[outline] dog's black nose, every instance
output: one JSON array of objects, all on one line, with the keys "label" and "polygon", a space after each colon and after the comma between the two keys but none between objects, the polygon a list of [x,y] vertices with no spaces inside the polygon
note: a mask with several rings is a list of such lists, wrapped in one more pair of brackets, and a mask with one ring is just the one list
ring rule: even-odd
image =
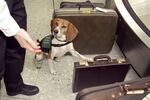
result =
[{"label": "dog's black nose", "polygon": [[58,30],[56,28],[54,31],[55,36],[58,32]]}]

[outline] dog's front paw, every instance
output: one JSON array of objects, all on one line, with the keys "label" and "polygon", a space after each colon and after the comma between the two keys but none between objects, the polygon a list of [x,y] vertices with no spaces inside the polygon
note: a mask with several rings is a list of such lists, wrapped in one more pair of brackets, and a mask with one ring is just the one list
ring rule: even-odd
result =
[{"label": "dog's front paw", "polygon": [[35,54],[34,59],[33,57],[33,62],[36,68],[39,69],[42,67],[43,60],[42,55],[39,59],[39,56]]},{"label": "dog's front paw", "polygon": [[87,61],[90,62],[94,62],[94,59],[92,58],[88,58]]},{"label": "dog's front paw", "polygon": [[43,54],[35,54],[34,60],[35,59],[36,61],[40,61],[44,59]]},{"label": "dog's front paw", "polygon": [[50,72],[52,75],[56,75],[56,72],[52,66],[50,66]]},{"label": "dog's front paw", "polygon": [[91,58],[85,57],[87,58],[82,59],[88,62],[94,62],[94,60],[95,59]]}]

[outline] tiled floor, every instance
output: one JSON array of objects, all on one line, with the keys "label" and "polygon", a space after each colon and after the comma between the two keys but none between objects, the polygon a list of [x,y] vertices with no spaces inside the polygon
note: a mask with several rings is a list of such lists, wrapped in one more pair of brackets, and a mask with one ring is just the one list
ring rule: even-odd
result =
[{"label": "tiled floor", "polygon": [[[73,63],[78,60],[73,57],[69,56],[62,57],[59,62],[55,62],[54,66],[56,71],[57,71],[56,75],[54,75],[50,74],[49,70],[49,66],[47,61],[46,60],[42,63],[39,63],[39,66],[41,66],[41,69],[37,69],[35,65],[33,60],[34,54],[32,54],[29,52],[27,52],[25,64],[23,73],[22,74],[25,83],[36,85],[39,87],[40,91],[40,93],[34,96],[26,96],[20,95],[13,97],[11,97],[7,96],[5,89],[4,83],[2,81],[2,88],[0,92],[0,100],[74,100],[76,95],[76,93],[72,93],[72,81],[73,67]],[[50,33],[49,24],[50,21],[52,16],[53,8],[52,4],[52,0],[25,0],[28,16],[28,31],[35,40],[39,38],[39,39],[43,37],[46,34]],[[119,58],[123,57],[120,51],[116,45],[115,44],[112,50],[108,55],[109,55],[113,58]],[[129,74],[127,75],[126,80],[130,80],[133,78],[138,78],[134,72],[133,70],[130,70]],[[95,55],[88,55],[93,57]]]},{"label": "tiled floor", "polygon": [[[55,70],[57,71],[56,75],[54,75],[50,74],[49,70],[49,66],[47,61],[46,60],[42,63],[38,65],[41,66],[41,69],[37,69],[33,61],[33,56],[31,56],[27,55],[24,70],[22,74],[25,83],[36,85],[40,88],[40,93],[34,96],[29,96],[31,97],[20,95],[14,97],[10,97],[6,95],[4,84],[2,82],[2,89],[0,95],[0,100],[75,100],[76,93],[72,93],[72,83],[73,65],[74,61],[78,61],[79,60],[71,56],[65,56],[61,58],[59,62],[55,62],[54,65]],[[115,47],[114,45],[113,49],[108,55],[112,57],[113,58],[121,58],[122,56],[120,53],[118,56],[119,51],[116,45]],[[134,78],[137,78],[136,74],[131,70],[129,73],[131,73],[127,76],[126,80],[130,80]],[[95,55],[88,55],[93,57]]]}]

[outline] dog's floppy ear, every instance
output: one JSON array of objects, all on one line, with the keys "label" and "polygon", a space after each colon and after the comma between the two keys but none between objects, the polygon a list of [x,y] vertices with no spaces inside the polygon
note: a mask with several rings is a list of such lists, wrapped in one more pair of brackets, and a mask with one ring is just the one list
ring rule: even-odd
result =
[{"label": "dog's floppy ear", "polygon": [[79,31],[78,30],[73,24],[69,22],[68,27],[68,29],[66,33],[66,39],[67,41],[71,41],[74,40],[77,35]]},{"label": "dog's floppy ear", "polygon": [[50,23],[51,31],[53,31],[56,25],[58,20],[59,20],[59,18],[55,18],[53,19],[52,19]]}]

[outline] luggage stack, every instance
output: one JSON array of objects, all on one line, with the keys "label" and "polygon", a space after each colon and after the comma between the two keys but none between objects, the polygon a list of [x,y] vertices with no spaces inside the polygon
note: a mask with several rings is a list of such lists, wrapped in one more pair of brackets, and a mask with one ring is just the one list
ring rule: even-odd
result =
[{"label": "luggage stack", "polygon": [[[106,54],[111,51],[116,39],[116,32],[118,21],[118,16],[115,10],[111,9],[109,9],[111,0],[106,0],[106,2],[104,3],[93,3],[88,0],[85,2],[66,2],[68,1],[61,2],[60,6],[58,9],[54,9],[53,18],[61,18],[65,19],[69,21],[75,25],[79,31],[79,33],[75,40],[73,41],[74,47],[78,52],[82,54],[93,55],[97,54],[100,56],[95,56],[94,61],[95,62],[74,62],[74,66],[72,84],[72,89],[73,93],[75,92],[79,92],[76,100],[93,100],[90,96],[84,97],[88,99],[79,99],[81,94],[86,94],[82,92],[82,89],[84,89],[95,86],[103,86],[99,88],[101,89],[94,88],[95,90],[91,92],[87,93],[88,94],[94,93],[94,92],[98,90],[98,93],[101,93],[101,90],[104,90],[112,87],[113,85],[117,90],[119,86],[125,83],[117,83],[117,85],[114,83],[124,81],[125,78],[128,72],[131,67],[130,61],[126,58],[120,59],[113,59]],[[106,85],[109,84],[111,85],[106,86],[106,87],[102,85]],[[110,99],[101,99],[104,100],[112,100]],[[99,99],[94,98],[94,100],[99,100]],[[108,91],[106,90],[107,91],[103,93],[105,94]],[[123,100],[127,100],[125,99],[120,99]],[[111,99],[114,100],[116,99]]]}]

